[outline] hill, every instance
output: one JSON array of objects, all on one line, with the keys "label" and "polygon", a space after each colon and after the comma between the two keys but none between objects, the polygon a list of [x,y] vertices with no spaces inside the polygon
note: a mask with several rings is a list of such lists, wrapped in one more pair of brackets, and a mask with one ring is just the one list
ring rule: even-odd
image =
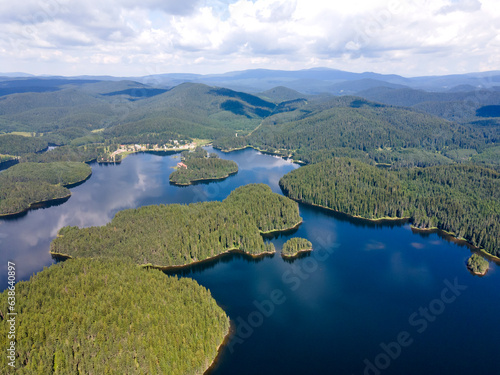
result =
[{"label": "hill", "polygon": [[16,318],[15,370],[9,371],[7,352],[0,359],[4,373],[43,374],[169,374],[173,375],[202,374],[216,357],[217,351],[229,329],[229,319],[212,297],[209,291],[189,278],[170,277],[157,270],[143,269],[127,261],[115,259],[109,260],[76,259],[52,265],[25,281],[15,283],[15,315],[7,316],[9,311],[8,297],[12,292],[7,290],[0,294],[0,343],[6,350],[10,347],[8,319]]},{"label": "hill", "polygon": [[325,97],[304,102],[289,111],[274,114],[265,119],[260,127],[249,136],[244,139],[240,137],[221,139],[214,142],[214,146],[224,149],[243,147],[245,143],[257,148],[286,156],[291,155],[294,159],[310,162],[318,161],[325,157],[342,156],[370,159],[380,162],[391,162],[396,159],[402,161],[417,160],[422,157],[431,164],[450,163],[450,159],[442,155],[433,158],[432,154],[452,149],[474,149],[479,153],[498,142],[499,131],[493,126],[481,128],[467,124],[458,124],[433,116],[406,108],[394,107],[370,101],[357,97],[344,96],[331,98]]},{"label": "hill", "polygon": [[490,254],[498,257],[500,253],[500,244],[498,236],[500,232],[500,174],[490,169],[472,165],[454,165],[425,168],[403,169],[399,171],[387,171],[351,159],[335,158],[326,161],[300,168],[289,173],[280,180],[280,185],[285,195],[302,202],[322,206],[354,216],[370,219],[395,218],[409,218],[415,227],[428,229],[437,228],[450,232],[459,238],[464,238],[475,246],[485,249]]},{"label": "hill", "polygon": [[55,162],[51,163],[23,163],[17,164],[4,171],[0,175],[0,216],[16,214],[28,210],[30,206],[36,203],[45,202],[69,197],[71,193],[65,186],[81,182],[89,177],[91,173],[91,168],[87,164],[75,162]]},{"label": "hill", "polygon": [[274,252],[274,244],[264,242],[260,233],[290,229],[301,222],[297,204],[287,198],[272,192],[266,184],[251,184],[235,189],[223,202],[203,202],[186,205],[175,204],[155,206],[149,206],[121,211],[105,226],[88,228],[64,227],[59,231],[59,235],[51,244],[51,253],[75,257],[116,257],[130,259],[139,264],[150,264],[160,267],[185,265],[211,258],[231,250],[239,250],[255,256]]},{"label": "hill", "polygon": [[261,92],[258,96],[276,103],[298,99],[306,98],[310,95],[303,94],[297,91],[288,88],[283,86],[279,86],[268,90]]},{"label": "hill", "polygon": [[367,99],[390,105],[411,107],[417,110],[441,117],[452,121],[467,122],[478,120],[480,116],[478,116],[476,112],[487,106],[495,105],[500,103],[500,92],[493,89],[478,89],[442,92],[430,92],[408,88],[400,88],[378,87],[358,92],[355,94]]},{"label": "hill", "polygon": [[252,95],[227,89],[212,87],[200,84],[184,83],[166,92],[137,102],[135,108],[123,119],[121,123],[111,127],[104,132],[105,136],[111,138],[117,143],[133,138],[144,139],[149,134],[153,133],[162,138],[170,139],[174,137],[189,138],[201,138],[212,139],[226,135],[243,134],[248,133],[257,127],[263,119],[270,114],[275,107],[275,104]]},{"label": "hill", "polygon": [[173,139],[205,138],[211,139],[226,135],[243,134],[248,133],[258,126],[262,120],[274,110],[275,104],[252,95],[227,89],[187,83],[168,90],[149,86],[132,81],[83,81],[77,85],[68,80],[68,84],[53,91],[21,93],[6,95],[0,99],[0,132],[24,131],[42,134],[47,142],[58,144],[66,144],[77,139],[76,145],[91,142],[102,142],[108,139],[116,143],[156,143]]}]

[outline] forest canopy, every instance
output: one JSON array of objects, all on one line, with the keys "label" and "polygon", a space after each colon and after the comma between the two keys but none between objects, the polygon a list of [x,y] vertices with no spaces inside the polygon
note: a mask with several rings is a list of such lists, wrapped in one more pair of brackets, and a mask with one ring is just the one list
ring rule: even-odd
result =
[{"label": "forest canopy", "polygon": [[4,171],[0,175],[0,215],[8,215],[18,213],[28,209],[34,203],[43,202],[67,197],[72,193],[64,186],[75,184],[88,178],[91,173],[91,167],[85,163],[71,162],[56,162],[52,163],[22,163],[15,165]]},{"label": "forest canopy", "polygon": [[323,206],[344,213],[369,219],[392,218],[409,218],[417,228],[437,228],[453,233],[456,237],[465,239],[476,247],[483,248],[493,256],[500,256],[500,240],[498,236],[500,232],[500,173],[488,168],[467,164],[405,169],[394,171],[385,170],[352,159],[336,158],[303,167],[286,174],[279,182],[284,194],[293,199],[307,203]]},{"label": "forest canopy", "polygon": [[38,152],[43,150],[48,147],[47,141],[37,137],[30,137],[12,134],[7,134],[3,135],[0,135],[0,154],[4,154],[16,156],[20,156],[25,154]]},{"label": "forest canopy", "polygon": [[[19,282],[15,285],[16,299],[16,369],[11,373],[36,374],[179,374],[202,374],[217,355],[217,351],[229,329],[229,319],[213,298],[208,290],[188,278],[170,277],[158,270],[142,268],[126,260],[72,259],[46,268],[26,281]],[[8,348],[8,293],[7,289],[0,296],[0,346]],[[0,365],[6,375],[10,368],[7,364],[7,353],[0,357]]]},{"label": "forest canopy", "polygon": [[87,228],[65,227],[60,230],[59,235],[51,244],[51,252],[76,257],[119,257],[131,259],[136,263],[163,266],[184,265],[210,258],[232,249],[236,249],[255,255],[275,251],[273,243],[265,243],[260,233],[288,229],[301,222],[297,203],[272,191],[266,184],[251,184],[235,189],[223,202],[203,202],[186,205],[175,204],[143,207],[118,212],[111,222],[104,226]]},{"label": "forest canopy", "polygon": [[297,256],[300,252],[312,250],[312,244],[309,240],[302,238],[298,237],[294,237],[285,242],[282,248],[282,257],[293,257]]},{"label": "forest canopy", "polygon": [[175,171],[171,173],[169,178],[172,183],[180,185],[188,185],[196,181],[205,180],[213,180],[222,179],[238,172],[238,166],[234,161],[221,159],[214,153],[208,154],[208,152],[201,147],[197,147],[193,152],[185,151],[182,154],[182,159],[187,168],[182,167],[178,167]]},{"label": "forest canopy", "polygon": [[473,273],[477,275],[485,275],[489,268],[489,264],[487,260],[475,253],[470,256],[467,262],[467,268]]}]

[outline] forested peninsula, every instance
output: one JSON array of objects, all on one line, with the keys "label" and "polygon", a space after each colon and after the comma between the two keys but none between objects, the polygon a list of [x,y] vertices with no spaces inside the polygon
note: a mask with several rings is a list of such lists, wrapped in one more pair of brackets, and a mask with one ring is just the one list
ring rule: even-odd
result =
[{"label": "forested peninsula", "polygon": [[[229,330],[229,319],[213,298],[209,291],[190,278],[170,277],[158,270],[141,268],[127,260],[73,259],[49,267],[31,277],[30,281],[22,281],[15,284],[16,300],[16,323],[15,368],[11,373],[36,374],[162,374],[180,375],[204,373],[216,357],[218,348],[222,343]],[[10,347],[8,313],[8,289],[0,295],[0,345],[6,349]],[[0,365],[5,374],[10,373],[6,351],[0,358]]]},{"label": "forested peninsula", "polygon": [[207,151],[200,147],[197,147],[193,152],[186,151],[182,152],[181,156],[182,160],[175,171],[171,173],[169,179],[172,184],[181,185],[188,185],[194,183],[192,182],[207,180],[220,180],[238,172],[238,165],[233,161],[220,159],[217,154],[213,153],[209,154]]},{"label": "forested peninsula", "polygon": [[15,165],[4,171],[0,175],[0,216],[12,215],[28,210],[32,204],[50,201],[69,197],[72,193],[65,186],[74,184],[83,181],[89,177],[91,173],[91,167],[85,163],[71,162],[33,163],[28,162]]},{"label": "forested peninsula", "polygon": [[436,228],[446,231],[459,238],[463,238],[476,247],[481,248],[493,256],[500,257],[500,240],[498,236],[500,232],[500,173],[488,168],[467,164],[405,169],[397,171],[384,170],[355,160],[343,158],[336,158],[300,168],[289,173],[280,180],[280,185],[285,195],[299,201],[328,208],[354,216],[369,219],[400,218],[409,218],[415,227],[427,229]]},{"label": "forested peninsula", "polygon": [[58,236],[51,244],[51,253],[73,257],[118,257],[130,259],[139,264],[161,267],[180,266],[207,259],[231,250],[240,250],[252,255],[259,255],[275,252],[274,244],[263,241],[261,233],[289,229],[301,222],[297,203],[272,191],[266,184],[251,184],[235,189],[223,202],[202,202],[185,205],[178,204],[151,206],[125,210],[118,212],[111,222],[104,226],[87,228],[65,227],[60,230]]},{"label": "forested peninsula", "polygon": [[312,251],[312,244],[309,240],[302,238],[298,237],[294,237],[285,242],[282,248],[282,252],[281,253],[283,258],[292,258],[296,257],[303,252]]}]

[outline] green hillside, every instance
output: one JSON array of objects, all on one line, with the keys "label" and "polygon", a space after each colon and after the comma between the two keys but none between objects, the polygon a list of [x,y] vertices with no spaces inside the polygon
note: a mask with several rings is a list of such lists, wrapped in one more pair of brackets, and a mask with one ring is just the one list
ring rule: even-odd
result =
[{"label": "green hillside", "polygon": [[32,277],[15,285],[16,303],[15,307],[16,317],[15,371],[7,365],[8,334],[10,325],[8,321],[8,289],[0,295],[0,343],[5,349],[0,361],[3,374],[169,374],[173,375],[202,374],[216,357],[217,351],[229,329],[229,319],[211,296],[209,291],[189,278],[169,277],[157,270],[143,269],[122,259],[105,260],[75,259],[50,266]]},{"label": "green hillside", "polygon": [[0,215],[9,215],[21,212],[27,210],[33,204],[67,197],[72,193],[64,186],[74,184],[84,180],[91,174],[91,168],[87,164],[74,162],[53,162],[51,163],[22,163],[15,165],[4,171],[0,175]]},{"label": "green hillside", "polygon": [[254,255],[265,253],[274,252],[274,245],[263,241],[261,232],[290,229],[301,221],[296,203],[280,195],[273,193],[267,185],[259,184],[251,184],[236,189],[222,202],[203,202],[186,205],[175,204],[155,206],[149,206],[121,211],[106,226],[85,228],[65,227],[60,230],[59,235],[51,244],[51,252],[76,257],[119,257],[131,259],[138,264],[151,264],[160,266],[184,265],[213,257],[232,249],[238,249]]},{"label": "green hillside", "polygon": [[473,149],[480,152],[499,141],[499,132],[495,127],[481,128],[467,124],[457,124],[437,117],[403,108],[386,106],[359,98],[346,96],[335,98],[324,98],[305,102],[294,109],[275,114],[265,119],[260,127],[249,136],[244,139],[234,137],[217,140],[213,145],[222,149],[242,147],[245,143],[261,149],[286,155],[291,154],[294,159],[310,162],[325,159],[320,155],[333,156],[346,156],[369,159],[382,163],[398,163],[402,165],[430,165],[451,163],[452,159],[439,155],[431,155],[451,149]]},{"label": "green hillside", "polygon": [[214,153],[208,154],[208,152],[201,147],[197,147],[196,150],[190,152],[186,151],[182,152],[182,160],[186,167],[179,167],[169,175],[169,181],[174,184],[181,185],[188,185],[196,181],[207,180],[216,180],[223,179],[238,172],[238,166],[234,161],[221,159]]},{"label": "green hillside", "polygon": [[452,165],[423,168],[402,169],[398,171],[387,171],[352,159],[337,158],[300,168],[289,173],[280,180],[280,185],[284,193],[291,198],[308,203],[327,207],[340,212],[369,219],[392,218],[410,218],[415,226],[421,228],[437,228],[454,233],[457,237],[462,238],[496,256],[500,256],[500,244],[498,234],[500,230],[500,174],[494,170],[474,165]]},{"label": "green hillside", "polygon": [[48,142],[40,138],[32,137],[27,137],[19,135],[9,134],[4,135],[0,135],[0,154],[6,154],[15,156],[19,156],[30,153],[35,153],[43,150],[48,147]]}]

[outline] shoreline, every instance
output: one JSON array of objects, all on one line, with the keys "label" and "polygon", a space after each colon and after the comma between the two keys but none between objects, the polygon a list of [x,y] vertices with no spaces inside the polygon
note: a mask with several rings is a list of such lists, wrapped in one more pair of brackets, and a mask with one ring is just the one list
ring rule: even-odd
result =
[{"label": "shoreline", "polygon": [[[163,266],[150,263],[144,264],[136,264],[140,267],[145,268],[150,268],[157,269],[163,271],[174,271],[181,270],[207,262],[207,263],[229,254],[240,254],[254,259],[258,259],[273,255],[277,252],[276,251],[270,252],[263,252],[256,254],[252,254],[239,249],[240,248],[231,248],[223,252],[208,258],[181,265],[175,265]],[[63,253],[54,252],[50,250],[48,251],[52,256],[61,258],[61,260],[74,259],[71,255]]]},{"label": "shoreline", "polygon": [[195,184],[198,182],[207,181],[218,181],[223,180],[233,175],[237,174],[240,171],[238,170],[234,172],[232,172],[222,177],[212,178],[202,178],[189,181],[191,182],[185,183],[180,183],[172,181],[169,178],[169,183],[176,186],[187,186]]},{"label": "shoreline", "polygon": [[276,229],[268,231],[259,231],[261,235],[267,235],[281,232],[285,232],[293,230],[298,228],[303,222],[303,220],[300,220],[300,221],[291,227],[283,229]]},{"label": "shoreline", "polygon": [[437,227],[423,228],[419,228],[412,225],[411,224],[411,228],[413,232],[434,232],[445,236],[449,236],[451,241],[456,242],[463,243],[467,246],[471,248],[476,252],[481,254],[483,256],[488,258],[498,264],[500,264],[500,258],[492,254],[488,253],[485,249],[477,247],[464,238],[458,237],[453,233]]},{"label": "shoreline", "polygon": [[276,251],[270,252],[263,252],[256,254],[252,254],[239,249],[240,248],[231,248],[209,258],[198,260],[187,264],[181,265],[173,265],[167,266],[155,265],[150,263],[146,264],[140,264],[139,266],[144,268],[148,267],[165,271],[174,271],[186,269],[190,267],[202,264],[206,262],[210,262],[229,254],[239,254],[247,256],[254,259],[258,259],[273,255],[277,252]]},{"label": "shoreline", "polygon": [[[61,201],[60,203],[63,203],[71,197],[71,192],[65,196],[61,197],[53,198],[46,200],[34,202],[30,203],[28,207],[20,211],[13,213],[4,214],[0,214],[0,219],[4,218],[8,218],[17,216],[22,215],[28,212],[33,209],[41,208],[43,205],[48,204],[56,204],[60,202],[57,201]],[[35,206],[39,205],[39,207]]]},{"label": "shoreline", "polygon": [[489,270],[489,266],[484,272],[485,273],[477,272],[473,270],[467,266],[466,267],[467,269],[472,275],[479,276],[481,277],[486,275]]},{"label": "shoreline", "polygon": [[[20,211],[13,213],[4,214],[0,214],[0,218],[6,218],[13,217],[24,214],[28,212],[33,209],[39,208],[42,206],[48,204],[55,204],[59,203],[63,203],[71,197],[72,194],[70,190],[68,194],[62,197],[57,197],[46,200],[31,202],[28,207]],[[68,189],[78,186],[82,184],[88,180],[92,175],[92,170],[85,178],[79,181],[70,183],[62,186]],[[39,205],[40,207],[35,207]]]},{"label": "shoreline", "polygon": [[[231,153],[229,152],[244,150],[244,149],[251,148],[255,150],[264,154],[273,155],[278,156],[282,158],[291,158],[291,154],[290,152],[288,157],[277,151],[272,151],[261,149],[255,146],[249,145],[247,145],[242,147],[227,149],[223,149],[212,145],[213,148],[220,151],[224,153]],[[300,164],[308,164],[302,161],[296,161]],[[293,162],[296,162],[295,160],[292,159]]]},{"label": "shoreline", "polygon": [[281,252],[282,259],[283,258],[288,260],[292,260],[296,258],[300,255],[304,253],[308,253],[313,251],[313,248],[309,248],[311,249],[302,249],[298,251],[293,254],[283,254],[283,252]]},{"label": "shoreline", "polygon": [[229,317],[225,311],[225,310],[221,308],[226,314],[227,317],[229,322],[229,327],[220,345],[218,346],[216,355],[215,357],[210,364],[205,370],[202,375],[209,375],[211,371],[213,371],[215,367],[215,366],[219,360],[222,353],[223,348],[229,343],[231,335],[235,332],[236,332],[235,324],[233,322]]},{"label": "shoreline", "polygon": [[[449,232],[443,229],[437,227],[425,228],[420,228],[410,225],[410,228],[415,232],[430,232],[435,231],[451,237],[453,241],[461,242],[471,247],[476,251],[487,257],[491,260],[500,265],[500,257],[498,257],[489,253],[485,250],[477,247],[465,239],[457,237],[453,232]],[[363,217],[357,215],[353,215],[343,212],[332,209],[321,205],[305,202],[301,200],[288,197],[288,198],[300,203],[307,205],[324,209],[337,213],[345,215],[351,218],[359,219],[374,223],[387,221],[388,222],[407,221],[411,220],[411,217],[394,218],[388,217],[379,218],[375,219],[371,219]]]},{"label": "shoreline", "polygon": [[[260,253],[254,254],[245,251],[238,248],[230,248],[218,254],[208,258],[202,260],[198,260],[190,263],[178,265],[172,265],[166,266],[158,265],[150,263],[144,264],[139,264],[137,265],[144,268],[148,267],[165,271],[175,271],[184,269],[207,262],[212,261],[231,253],[240,254],[247,256],[253,259],[258,259],[262,258],[276,254],[276,250],[272,251],[264,251]],[[73,256],[63,253],[54,252],[50,250],[49,251],[50,254],[55,257],[59,257],[62,259],[73,259]],[[285,232],[296,228],[302,223],[302,219],[301,221],[290,228],[280,229],[274,230],[270,233],[279,232]],[[260,234],[268,234],[266,233],[260,232]]]},{"label": "shoreline", "polygon": [[358,219],[364,220],[369,222],[373,222],[375,223],[385,221],[390,221],[394,222],[401,221],[407,221],[412,218],[410,217],[385,217],[373,219],[362,217],[363,216],[349,214],[341,211],[338,211],[328,207],[316,204],[303,201],[303,200],[292,198],[284,194],[287,198],[291,199],[299,203],[310,206],[317,207],[336,213],[348,216],[348,217]]}]

